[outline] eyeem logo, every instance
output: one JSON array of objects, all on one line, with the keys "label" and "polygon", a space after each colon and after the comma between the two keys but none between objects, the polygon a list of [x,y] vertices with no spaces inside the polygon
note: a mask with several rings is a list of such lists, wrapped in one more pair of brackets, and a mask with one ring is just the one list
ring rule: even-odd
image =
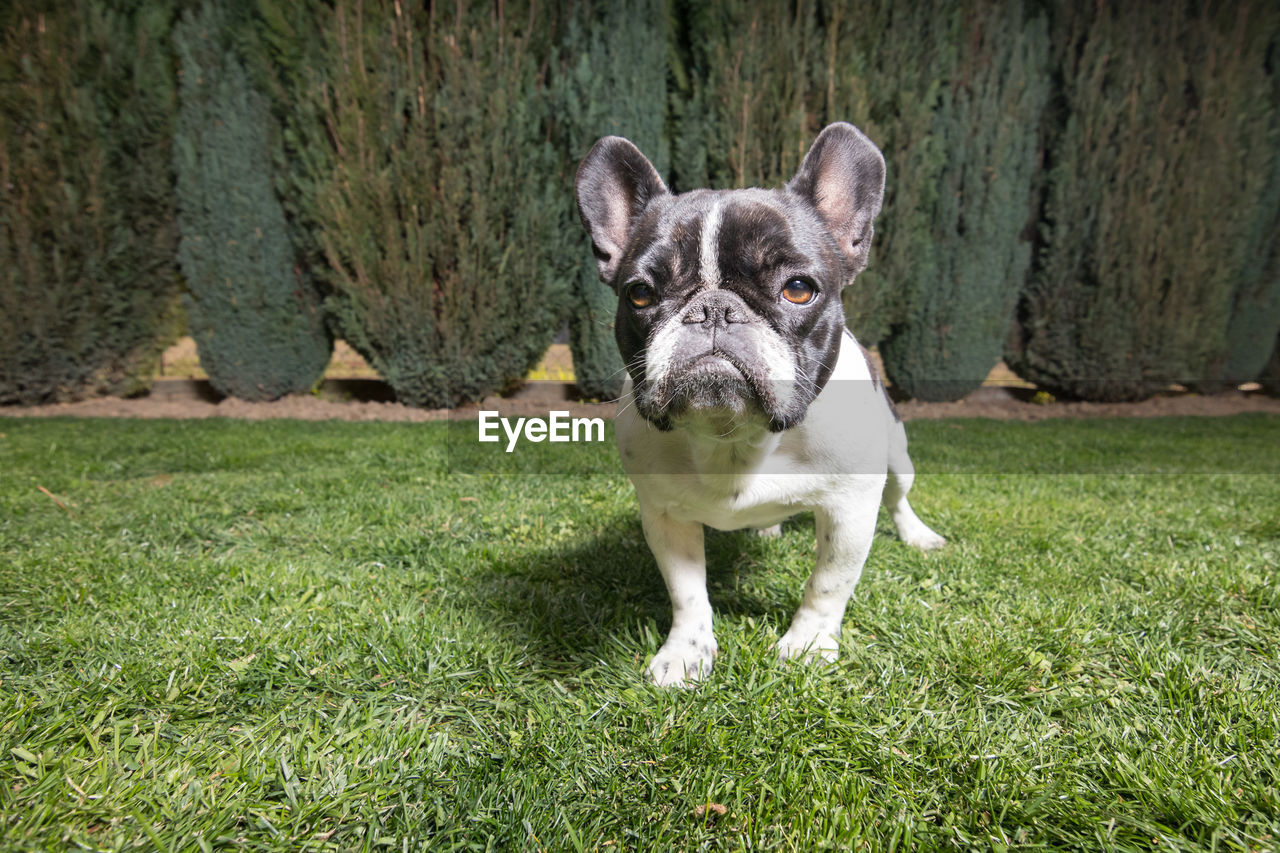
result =
[{"label": "eyeem logo", "polygon": [[480,411],[478,423],[478,441],[483,442],[500,442],[499,427],[505,433],[507,441],[505,452],[512,453],[522,436],[525,440],[535,443],[546,441],[555,442],[604,442],[604,420],[600,418],[569,418],[569,411],[551,411],[547,419],[532,417],[512,419],[501,417],[498,411]]}]

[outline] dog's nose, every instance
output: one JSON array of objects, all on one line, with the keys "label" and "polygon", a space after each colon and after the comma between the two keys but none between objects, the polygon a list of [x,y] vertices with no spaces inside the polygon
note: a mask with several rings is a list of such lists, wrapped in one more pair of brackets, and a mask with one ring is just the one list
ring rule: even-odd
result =
[{"label": "dog's nose", "polygon": [[687,308],[682,316],[682,322],[687,325],[702,325],[710,329],[721,328],[733,324],[747,322],[745,312],[726,295],[713,294],[708,297],[700,300]]}]

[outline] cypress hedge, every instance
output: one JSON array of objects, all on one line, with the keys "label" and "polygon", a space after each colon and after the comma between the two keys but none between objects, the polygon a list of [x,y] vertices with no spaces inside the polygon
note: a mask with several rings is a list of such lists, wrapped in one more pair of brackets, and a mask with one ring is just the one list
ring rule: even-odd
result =
[{"label": "cypress hedge", "polygon": [[545,351],[564,315],[568,279],[580,270],[580,258],[555,250],[569,235],[562,160],[547,140],[548,98],[539,72],[552,30],[535,5],[431,7],[374,0],[360,5],[339,4],[322,19],[322,64],[295,75],[305,83],[295,91],[297,121],[290,127],[300,166],[293,182],[327,265],[318,271],[327,288],[326,304],[338,332],[380,373],[403,403],[440,408],[480,398],[524,376]]},{"label": "cypress hedge", "polygon": [[792,178],[820,126],[813,112],[815,89],[814,67],[822,44],[815,1],[801,0],[793,5],[756,3],[749,0],[725,0],[717,3],[690,3],[681,7],[687,39],[681,47],[684,63],[691,69],[695,79],[685,86],[685,96],[693,103],[681,114],[690,120],[680,129],[693,137],[683,140],[683,149],[702,148],[696,169],[686,169],[677,188],[777,186]]},{"label": "cypress hedge", "polygon": [[1268,125],[1270,148],[1259,146],[1264,158],[1242,164],[1258,184],[1256,210],[1244,232],[1240,249],[1241,271],[1235,283],[1223,349],[1210,358],[1196,387],[1203,391],[1230,389],[1262,375],[1265,365],[1277,363],[1268,343],[1280,330],[1280,67],[1276,67],[1280,51],[1280,8],[1265,8],[1257,17],[1249,16],[1238,22],[1237,26],[1257,26],[1250,55],[1252,62],[1251,86],[1231,95],[1243,97],[1245,102],[1225,107],[1257,132],[1259,122]]},{"label": "cypress hedge", "polygon": [[[935,65],[946,66],[939,40],[920,42],[930,32],[926,15],[908,25],[889,0],[859,3],[800,0],[794,4],[760,4],[742,0],[727,0],[718,4],[676,3],[681,35],[673,52],[672,130],[673,174],[676,188],[778,186],[792,177],[817,133],[829,121],[846,120],[859,125],[883,150],[891,170],[884,210],[877,221],[871,265],[842,295],[851,326],[862,342],[873,344],[883,338],[898,314],[893,279],[884,271],[886,247],[894,245],[895,233],[909,233],[908,209],[896,217],[890,208],[897,194],[913,192],[893,171],[907,159],[894,149],[889,131],[911,113],[883,103],[873,115],[868,86],[878,61],[900,73],[921,73],[920,57],[932,57]],[[889,97],[898,90],[886,86]]]},{"label": "cypress hedge", "polygon": [[948,158],[939,135],[932,133],[936,111],[956,59],[956,13],[942,8],[943,2],[897,3],[892,0],[833,3],[827,28],[824,89],[827,118],[844,118],[860,127],[882,149],[886,162],[886,189],[882,212],[875,224],[875,234],[869,266],[844,293],[846,312],[853,332],[868,346],[881,341],[905,318],[909,283],[927,280],[938,265],[937,248],[933,239],[931,212],[938,208],[939,183],[937,179]]},{"label": "cypress hedge", "polygon": [[[1048,36],[1045,16],[1024,17],[1022,0],[980,0],[963,4],[938,3],[928,16],[936,27],[949,16],[955,59],[938,86],[929,78],[926,87],[935,103],[925,137],[906,141],[929,150],[904,186],[928,190],[912,198],[898,189],[888,207],[887,250],[879,258],[877,274],[897,281],[903,301],[900,317],[880,345],[886,373],[898,390],[910,397],[926,400],[956,400],[979,386],[1000,359],[1017,298],[1030,266],[1034,178],[1039,156],[1039,120],[1049,97]],[[908,235],[893,231],[900,216],[918,216],[922,219]],[[906,178],[901,168],[891,176],[896,183]]]},{"label": "cypress hedge", "polygon": [[[306,386],[329,350],[310,280],[319,286],[330,321],[410,404],[439,407],[477,398],[519,380],[567,316],[582,392],[612,397],[621,377],[610,328],[616,297],[597,282],[572,212],[573,167],[596,136],[616,132],[638,141],[676,188],[778,185],[790,178],[815,134],[830,120],[853,120],[883,149],[888,165],[888,191],[869,268],[844,294],[851,325],[865,343],[879,343],[892,381],[912,396],[950,399],[977,384],[1001,348],[1019,374],[1062,396],[1136,399],[1177,380],[1207,390],[1260,376],[1280,333],[1280,77],[1280,7],[1201,0],[1096,4],[978,0],[963,3],[818,0],[781,4],[676,0],[589,1],[548,12],[536,3],[417,5],[389,0],[226,0],[213,6],[228,17],[183,36],[183,116],[174,150],[173,6],[98,0],[53,4],[23,0],[4,6],[0,84],[0,400],[29,402],[140,389],[177,314],[174,166],[178,167],[191,324],[216,385],[235,395],[268,397]],[[1008,336],[1009,304],[1026,278]]]},{"label": "cypress hedge", "polygon": [[871,266],[843,294],[850,325],[864,343],[880,343],[891,379],[911,396],[952,400],[979,384],[999,358],[1017,294],[1029,264],[1031,246],[1025,233],[1031,216],[1039,118],[1048,95],[1047,34],[1044,16],[1026,16],[1018,0],[978,0],[960,5],[944,2],[798,2],[793,4],[720,3],[679,5],[690,37],[681,54],[691,71],[687,82],[677,75],[673,101],[677,173],[714,186],[777,186],[791,177],[816,133],[830,120],[855,122],[883,149],[888,171],[885,206],[877,223]]},{"label": "cypress hedge", "polygon": [[[570,178],[561,188],[566,204],[572,205],[572,180],[577,164],[599,137],[606,135],[626,135],[646,153],[660,173],[667,174],[670,162],[666,129],[666,102],[668,19],[663,0],[628,0],[584,5],[579,15],[569,20],[567,37],[562,40],[562,68],[553,89],[554,114],[560,133],[559,145],[569,156],[563,172]],[[582,259],[571,282],[573,288],[568,307],[569,335],[577,388],[584,397],[611,400],[619,395],[625,375],[614,335],[618,296],[599,279],[597,266],[575,228],[575,239],[563,247],[571,256]],[[647,60],[637,63],[637,46],[642,46]],[[572,209],[565,212],[569,220],[577,220]]]},{"label": "cypress hedge", "polygon": [[713,145],[716,123],[714,113],[710,110],[706,69],[695,67],[694,49],[704,47],[705,29],[694,24],[694,16],[708,5],[691,0],[668,0],[667,7],[669,26],[665,53],[668,67],[666,119],[670,167],[665,177],[669,188],[677,192],[712,185],[708,175],[707,152]]},{"label": "cypress hedge", "polygon": [[1242,379],[1262,366],[1275,339],[1277,278],[1261,275],[1276,229],[1277,147],[1275,97],[1276,8],[1266,6],[1179,0],[1173,3],[1056,4],[1054,30],[1064,35],[1060,59],[1064,121],[1051,138],[1041,253],[1006,347],[1006,360],[1021,376],[1057,394],[1103,401],[1141,399],[1174,382],[1192,382],[1216,375]]},{"label": "cypress hedge", "polygon": [[221,393],[249,400],[269,400],[311,388],[322,377],[333,347],[321,309],[319,296],[304,266],[295,256],[284,212],[274,189],[268,131],[271,121],[266,100],[253,86],[234,49],[228,46],[227,22],[214,5],[207,3],[185,14],[175,29],[174,44],[181,63],[181,102],[174,155],[178,184],[181,263],[188,287],[186,298],[188,325],[212,385]]},{"label": "cypress hedge", "polygon": [[1264,391],[1273,396],[1280,396],[1280,338],[1277,338],[1269,358],[1260,371],[1257,377]]},{"label": "cypress hedge", "polygon": [[106,393],[129,394],[146,390],[164,345],[179,328],[175,214],[170,150],[176,99],[168,45],[173,9],[166,3],[65,2],[56,4],[22,1],[8,8],[0,56],[0,403],[44,403]]}]

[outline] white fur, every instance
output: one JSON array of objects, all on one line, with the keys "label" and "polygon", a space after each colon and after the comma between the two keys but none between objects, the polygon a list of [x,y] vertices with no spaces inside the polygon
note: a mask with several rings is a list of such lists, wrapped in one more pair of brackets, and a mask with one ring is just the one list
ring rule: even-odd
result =
[{"label": "white fur", "polygon": [[700,272],[702,282],[707,289],[720,288],[721,278],[718,259],[718,242],[722,213],[723,199],[717,199],[703,220],[700,243]]},{"label": "white fur", "polygon": [[767,325],[761,324],[757,336],[756,347],[762,359],[768,366],[768,377],[771,381],[772,391],[778,399],[780,407],[789,406],[796,389],[796,372],[794,359],[783,338]]},{"label": "white fur", "polygon": [[[905,498],[913,476],[902,425],[894,419],[881,389],[873,381],[864,357],[851,336],[845,334],[834,373],[798,427],[771,434],[762,422],[737,422],[727,431],[722,424],[690,420],[667,432],[659,431],[636,413],[629,379],[620,400],[616,428],[623,463],[639,499],[645,535],[672,597],[673,625],[667,640],[648,667],[650,677],[659,685],[684,686],[706,677],[716,652],[706,587],[702,532],[704,524],[718,529],[767,528],[805,510],[815,514],[818,543],[817,562],[791,626],[777,644],[780,657],[836,657],[842,617],[870,548],[882,496],[904,541],[927,550],[945,542],[916,517]],[[648,354],[651,366],[665,329],[657,334]]]},{"label": "white fur", "polygon": [[666,375],[671,369],[678,338],[683,330],[682,316],[678,313],[668,319],[665,324],[658,328],[647,348],[645,360],[646,368],[646,377],[651,383],[656,384],[664,379]]}]

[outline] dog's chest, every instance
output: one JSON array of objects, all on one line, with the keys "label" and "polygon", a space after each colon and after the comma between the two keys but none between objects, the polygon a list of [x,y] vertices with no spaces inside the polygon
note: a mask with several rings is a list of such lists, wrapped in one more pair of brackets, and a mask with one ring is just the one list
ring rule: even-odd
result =
[{"label": "dog's chest", "polygon": [[[638,433],[624,438],[624,464],[643,504],[678,518],[725,530],[769,526],[822,502],[825,496],[843,485],[796,450],[794,438],[753,453],[739,445],[700,447],[680,433],[656,433],[637,423]],[[629,427],[620,421],[619,428],[625,436]]]},{"label": "dog's chest", "polygon": [[[850,337],[850,346],[843,348],[832,380],[810,408],[806,420],[796,427],[768,437],[741,423],[733,441],[694,440],[688,430],[658,431],[640,417],[631,403],[632,383],[626,383],[618,417],[615,422],[622,462],[643,504],[676,517],[722,529],[770,526],[803,510],[839,508],[856,502],[862,493],[882,490],[886,471],[887,425],[891,420],[883,394],[873,382],[867,364]],[[729,424],[718,432],[728,433],[736,427]]]},{"label": "dog's chest", "polygon": [[811,506],[814,493],[821,490],[821,484],[804,475],[791,474],[783,476],[751,475],[736,477],[726,476],[712,480],[701,480],[692,474],[673,477],[632,477],[637,490],[646,505],[659,509],[672,517],[700,523],[721,530],[771,526]]}]

